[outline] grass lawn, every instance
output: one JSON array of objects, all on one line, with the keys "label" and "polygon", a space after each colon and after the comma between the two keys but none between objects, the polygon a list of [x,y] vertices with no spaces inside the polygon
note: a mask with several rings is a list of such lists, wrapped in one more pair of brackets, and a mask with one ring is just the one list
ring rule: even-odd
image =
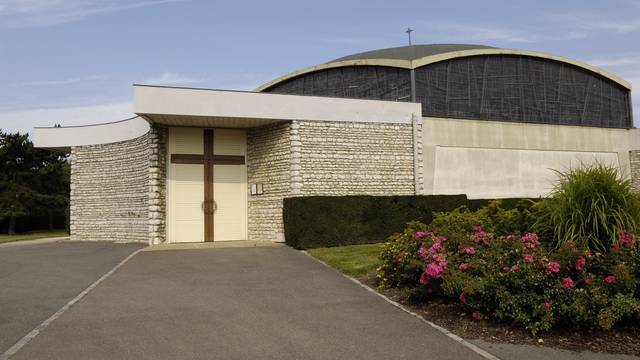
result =
[{"label": "grass lawn", "polygon": [[4,243],[8,242],[28,240],[33,240],[42,238],[57,237],[61,237],[68,236],[66,230],[56,229],[54,230],[45,230],[26,233],[12,235],[0,234],[0,243]]},{"label": "grass lawn", "polygon": [[377,244],[355,245],[336,247],[311,249],[307,252],[314,257],[324,262],[342,272],[350,276],[359,277],[365,275],[370,272],[375,270],[380,264],[378,257],[383,244],[379,243]]}]

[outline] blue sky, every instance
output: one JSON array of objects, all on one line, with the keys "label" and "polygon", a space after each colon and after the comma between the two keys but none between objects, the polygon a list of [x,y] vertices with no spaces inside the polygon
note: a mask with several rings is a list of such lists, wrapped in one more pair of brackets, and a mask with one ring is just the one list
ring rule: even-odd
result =
[{"label": "blue sky", "polygon": [[408,44],[404,30],[410,25],[414,30],[413,43],[471,43],[547,52],[587,62],[610,71],[632,82],[636,89],[633,96],[636,125],[640,121],[640,0],[572,1],[518,1],[463,0],[451,1],[333,1],[278,1],[130,0],[0,0],[0,129],[28,131],[35,125],[96,123],[125,118],[131,115],[132,83],[250,90],[283,74],[356,52]]}]

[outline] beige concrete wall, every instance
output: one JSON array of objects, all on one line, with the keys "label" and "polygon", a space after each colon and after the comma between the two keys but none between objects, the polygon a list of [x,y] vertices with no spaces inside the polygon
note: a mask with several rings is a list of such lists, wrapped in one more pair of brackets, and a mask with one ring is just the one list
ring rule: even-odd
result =
[{"label": "beige concrete wall", "polygon": [[435,194],[465,193],[474,198],[537,196],[547,194],[555,175],[552,169],[563,170],[580,162],[599,161],[617,165],[625,176],[630,177],[629,150],[638,149],[638,138],[635,130],[515,123],[435,118],[424,117],[422,133],[423,138],[424,194]]},{"label": "beige concrete wall", "polygon": [[617,153],[526,150],[446,147],[437,147],[436,152],[436,157],[434,185],[434,192],[438,194],[460,194],[465,193],[471,198],[537,197],[549,193],[553,187],[553,182],[558,177],[553,170],[564,170],[578,166],[582,163],[588,164],[597,161],[601,163],[619,167]]}]

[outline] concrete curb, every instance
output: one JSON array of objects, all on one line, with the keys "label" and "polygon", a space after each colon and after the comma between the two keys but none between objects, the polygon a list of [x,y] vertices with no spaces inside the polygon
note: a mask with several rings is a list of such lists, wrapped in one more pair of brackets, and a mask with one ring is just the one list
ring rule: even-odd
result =
[{"label": "concrete curb", "polygon": [[205,249],[237,248],[263,247],[284,246],[284,244],[280,242],[264,241],[256,241],[242,240],[240,241],[228,241],[189,243],[173,243],[153,245],[146,247],[143,251],[163,251],[182,250]]},{"label": "concrete curb", "polygon": [[465,340],[459,336],[440,326],[426,319],[420,315],[410,310],[399,303],[390,299],[384,295],[378,292],[354,278],[341,272],[322,261],[314,257],[304,250],[301,252],[316,261],[331,269],[337,273],[357,284],[368,291],[383,299],[387,302],[422,321],[451,339],[455,341],[488,360],[501,360],[501,359],[474,344]]}]

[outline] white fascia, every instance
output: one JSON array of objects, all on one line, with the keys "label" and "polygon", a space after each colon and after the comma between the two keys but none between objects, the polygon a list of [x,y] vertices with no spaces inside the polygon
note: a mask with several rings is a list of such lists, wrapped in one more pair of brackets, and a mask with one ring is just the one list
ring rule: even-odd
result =
[{"label": "white fascia", "polygon": [[134,85],[134,113],[153,120],[154,115],[191,116],[215,118],[283,120],[307,120],[382,123],[411,123],[413,116],[421,118],[421,105],[417,103],[310,96],[276,94],[252,92],[186,88]]},{"label": "white fascia", "polygon": [[147,133],[150,128],[149,123],[145,120],[137,116],[129,119],[114,122],[99,124],[78,126],[62,127],[38,127],[34,128],[34,146],[39,148],[58,149],[68,151],[71,147],[77,146],[103,144],[124,141],[139,137]]}]

